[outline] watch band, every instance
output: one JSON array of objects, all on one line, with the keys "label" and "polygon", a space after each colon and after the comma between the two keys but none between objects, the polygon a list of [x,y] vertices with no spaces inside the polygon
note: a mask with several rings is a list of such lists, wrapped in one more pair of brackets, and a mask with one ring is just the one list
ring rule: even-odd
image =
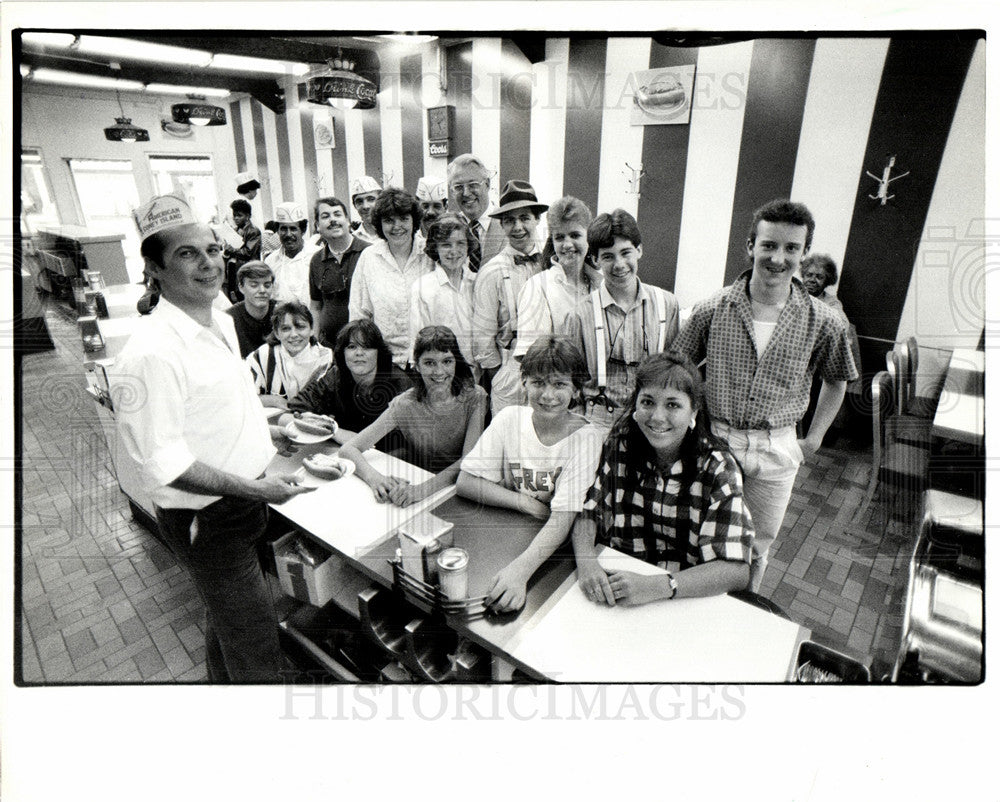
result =
[{"label": "watch band", "polygon": [[666,571],[667,580],[671,590],[671,593],[667,600],[672,600],[676,596],[677,588],[677,582],[674,576],[670,571]]}]

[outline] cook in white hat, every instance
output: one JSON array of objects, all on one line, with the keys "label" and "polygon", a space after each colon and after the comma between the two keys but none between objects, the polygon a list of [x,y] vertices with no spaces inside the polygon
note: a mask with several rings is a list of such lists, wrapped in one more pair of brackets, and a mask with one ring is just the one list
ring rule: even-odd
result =
[{"label": "cook in white hat", "polygon": [[446,181],[440,178],[428,176],[424,176],[419,179],[416,191],[416,196],[423,215],[420,224],[421,232],[426,238],[430,225],[446,211],[448,202],[448,194]]},{"label": "cook in white hat", "polygon": [[[147,314],[156,306],[161,294],[160,276],[174,260],[171,252],[178,249],[172,245],[175,240],[179,242],[197,241],[219,257],[206,260],[208,264],[195,281],[184,271],[172,271],[167,281],[169,293],[176,297],[175,304],[180,305],[194,289],[208,293],[221,306],[225,298],[220,294],[224,268],[221,246],[211,228],[198,220],[186,198],[179,194],[167,194],[153,198],[133,211],[132,215],[140,237],[140,252],[144,260],[144,275],[146,290],[136,305],[141,314]],[[223,266],[216,285],[210,269],[216,262]],[[210,244],[216,242],[217,248]]]},{"label": "cook in white hat", "polygon": [[354,232],[354,236],[372,244],[379,240],[377,232],[372,224],[371,215],[378,193],[383,189],[376,180],[369,176],[363,176],[351,181],[351,201],[361,220],[361,224]]},{"label": "cook in white hat", "polygon": [[283,202],[275,207],[273,216],[270,225],[275,228],[286,256],[294,258],[303,248],[305,235],[308,228],[308,219],[304,209],[300,204],[293,202]]},{"label": "cook in white hat", "polygon": [[255,174],[251,172],[243,172],[237,174],[235,179],[237,191],[239,194],[248,200],[252,200],[256,197],[257,192],[261,185]]}]

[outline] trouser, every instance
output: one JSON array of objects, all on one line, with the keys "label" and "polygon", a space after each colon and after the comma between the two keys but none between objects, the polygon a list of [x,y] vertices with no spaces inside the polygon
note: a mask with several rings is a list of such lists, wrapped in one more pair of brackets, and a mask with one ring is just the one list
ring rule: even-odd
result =
[{"label": "trouser", "polygon": [[794,427],[766,430],[738,430],[721,423],[713,422],[712,431],[727,443],[742,467],[743,479],[743,497],[754,524],[755,534],[750,575],[750,589],[756,593],[759,589],[767,564],[768,552],[779,531],[787,508],[798,469],[804,459]]},{"label": "trouser", "polygon": [[278,624],[273,602],[257,556],[255,541],[264,533],[267,521],[267,508],[264,503],[232,498],[223,498],[199,510],[155,507],[156,516],[163,538],[179,562],[188,572],[206,607],[206,657],[209,681],[218,683],[237,682],[271,683],[280,681],[283,661],[278,639]]}]

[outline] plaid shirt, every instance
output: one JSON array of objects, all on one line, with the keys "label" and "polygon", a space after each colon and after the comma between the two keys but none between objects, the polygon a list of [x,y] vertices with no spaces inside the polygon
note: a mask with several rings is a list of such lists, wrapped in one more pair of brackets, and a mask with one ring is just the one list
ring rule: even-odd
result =
[{"label": "plaid shirt", "polygon": [[775,429],[795,425],[803,416],[808,406],[813,374],[817,371],[825,381],[851,381],[858,376],[851,350],[846,321],[828,306],[811,297],[797,278],[793,278],[789,298],[779,317],[773,334],[762,355],[757,353],[748,283],[751,273],[748,269],[731,285],[695,305],[690,318],[674,341],[671,350],[685,355],[697,364],[707,358],[706,375],[707,408],[711,418],[737,429]]},{"label": "plaid shirt", "polygon": [[685,486],[682,482],[682,463],[678,460],[666,474],[647,461],[638,471],[630,465],[628,450],[629,435],[613,435],[606,440],[600,466],[593,484],[587,494],[581,515],[595,521],[598,542],[668,570],[677,571],[716,559],[750,563],[754,531],[750,515],[743,502],[741,473],[731,454],[713,450],[700,461],[693,481]]}]

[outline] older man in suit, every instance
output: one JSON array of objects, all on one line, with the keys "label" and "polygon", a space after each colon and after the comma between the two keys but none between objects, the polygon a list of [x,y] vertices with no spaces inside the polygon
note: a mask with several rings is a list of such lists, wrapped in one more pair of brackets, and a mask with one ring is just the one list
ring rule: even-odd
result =
[{"label": "older man in suit", "polygon": [[447,173],[449,198],[448,209],[463,214],[479,246],[469,253],[470,269],[475,273],[505,247],[506,237],[499,220],[491,217],[492,208],[489,200],[490,174],[482,161],[468,152],[457,157],[448,165]]}]

